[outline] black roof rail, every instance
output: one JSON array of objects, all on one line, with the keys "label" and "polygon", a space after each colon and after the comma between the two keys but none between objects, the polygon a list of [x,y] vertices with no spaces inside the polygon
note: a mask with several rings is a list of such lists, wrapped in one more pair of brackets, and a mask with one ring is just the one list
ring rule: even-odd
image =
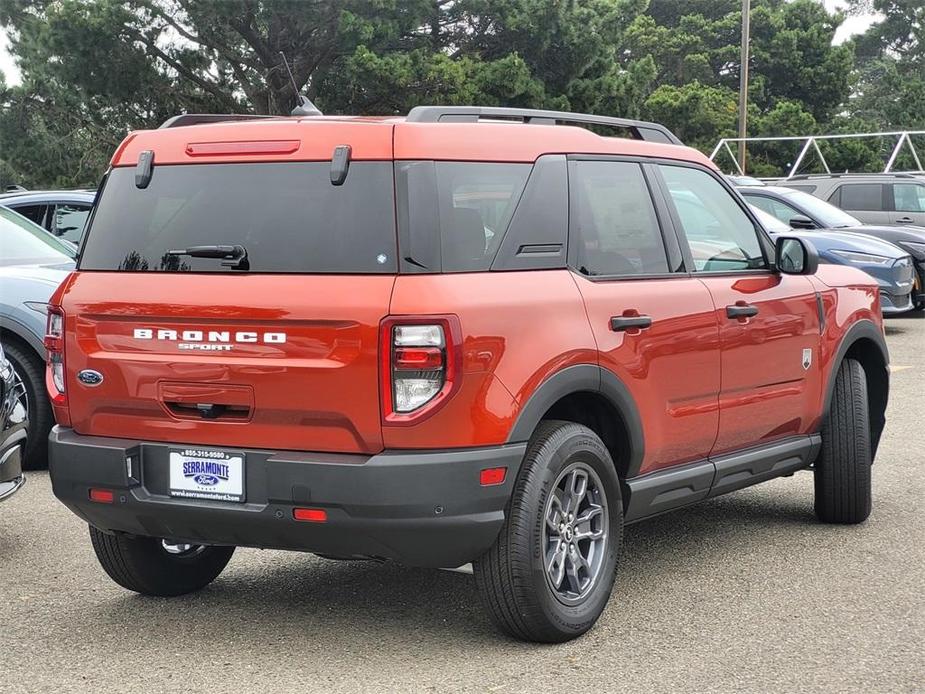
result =
[{"label": "black roof rail", "polygon": [[819,173],[799,174],[780,180],[805,180],[835,178],[870,177],[876,178],[890,176],[900,178],[921,178],[921,174],[914,172],[845,172],[843,173]]},{"label": "black roof rail", "polygon": [[202,124],[235,121],[242,121],[271,118],[278,118],[281,116],[249,114],[180,114],[167,120],[159,126],[159,129],[178,127]]},{"label": "black roof rail", "polygon": [[627,130],[634,139],[673,144],[683,144],[669,129],[658,123],[579,113],[543,110],[495,107],[463,106],[420,106],[410,109],[405,122],[431,123],[446,122],[477,122],[481,119],[518,121],[525,124],[546,125],[574,124],[597,125]]}]

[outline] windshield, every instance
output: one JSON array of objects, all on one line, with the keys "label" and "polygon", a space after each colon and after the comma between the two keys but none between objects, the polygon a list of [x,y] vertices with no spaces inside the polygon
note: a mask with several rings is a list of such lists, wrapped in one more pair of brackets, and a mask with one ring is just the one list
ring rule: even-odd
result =
[{"label": "windshield", "polygon": [[803,208],[809,216],[826,228],[833,228],[857,226],[862,224],[859,220],[835,206],[803,191],[793,190],[788,190],[785,194],[788,201]]},{"label": "windshield", "polygon": [[[333,185],[330,178],[331,162],[300,162],[229,164],[155,165],[148,187],[136,188],[134,168],[116,168],[109,174],[85,239],[80,270],[191,272],[324,273],[395,273],[397,268],[392,162],[353,161],[343,185]],[[248,262],[230,263],[219,254],[197,251],[196,246],[221,246],[242,248]]]},{"label": "windshield", "polygon": [[0,207],[0,264],[11,265],[37,263],[62,263],[72,261],[76,254],[75,248],[70,244],[60,241],[42,228],[21,215],[7,208]]},{"label": "windshield", "polygon": [[791,227],[777,218],[765,211],[754,205],[749,202],[749,207],[766,231],[773,233],[785,233],[791,231]]}]

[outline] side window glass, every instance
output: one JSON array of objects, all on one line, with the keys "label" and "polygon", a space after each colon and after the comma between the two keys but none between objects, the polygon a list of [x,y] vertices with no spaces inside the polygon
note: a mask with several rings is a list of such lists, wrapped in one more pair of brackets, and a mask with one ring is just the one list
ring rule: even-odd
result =
[{"label": "side window glass", "polygon": [[684,233],[690,245],[696,271],[735,271],[755,269],[766,269],[768,265],[764,257],[756,229],[748,216],[729,192],[709,174],[702,170],[681,166],[659,165]]},{"label": "side window glass", "polygon": [[654,206],[640,166],[636,163],[608,161],[575,161],[570,163],[570,187],[573,191],[572,224],[577,250],[575,261],[578,270],[586,275],[595,276],[664,274],[669,272],[668,262]]},{"label": "side window glass", "polygon": [[896,211],[921,213],[925,211],[925,185],[913,183],[898,183],[893,186]]},{"label": "side window glass", "polygon": [[55,209],[52,229],[54,234],[68,241],[78,243],[82,235],[90,210],[89,206],[74,204],[58,204]]},{"label": "side window glass", "polygon": [[522,193],[532,165],[471,162],[437,162],[435,166],[442,246],[442,267],[445,272],[475,271],[488,269],[506,230]]},{"label": "side window glass", "polygon": [[26,205],[10,208],[19,214],[24,216],[34,223],[44,227],[44,220],[47,206],[43,204],[41,205]]},{"label": "side window glass", "polygon": [[840,205],[844,210],[869,211],[882,211],[883,207],[882,200],[882,184],[863,184],[857,183],[842,185],[840,192]]}]

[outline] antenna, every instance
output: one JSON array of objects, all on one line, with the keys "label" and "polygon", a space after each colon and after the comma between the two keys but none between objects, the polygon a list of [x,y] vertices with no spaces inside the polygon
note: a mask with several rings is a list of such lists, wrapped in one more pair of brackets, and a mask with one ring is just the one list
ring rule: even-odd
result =
[{"label": "antenna", "polygon": [[279,55],[282,60],[286,70],[297,101],[297,105],[290,113],[291,116],[320,116],[324,114],[306,97],[300,93],[290,68],[287,58],[283,52],[279,50]]}]

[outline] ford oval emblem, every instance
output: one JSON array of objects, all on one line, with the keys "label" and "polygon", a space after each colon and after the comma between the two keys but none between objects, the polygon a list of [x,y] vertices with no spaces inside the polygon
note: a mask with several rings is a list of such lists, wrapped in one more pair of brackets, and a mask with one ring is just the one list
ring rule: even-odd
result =
[{"label": "ford oval emblem", "polygon": [[86,369],[78,372],[77,376],[78,380],[83,384],[91,387],[100,385],[104,379],[103,375],[97,371],[89,369]]},{"label": "ford oval emblem", "polygon": [[214,486],[218,484],[219,480],[216,476],[209,474],[201,473],[194,476],[194,482],[200,485],[205,486]]}]

